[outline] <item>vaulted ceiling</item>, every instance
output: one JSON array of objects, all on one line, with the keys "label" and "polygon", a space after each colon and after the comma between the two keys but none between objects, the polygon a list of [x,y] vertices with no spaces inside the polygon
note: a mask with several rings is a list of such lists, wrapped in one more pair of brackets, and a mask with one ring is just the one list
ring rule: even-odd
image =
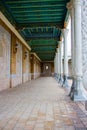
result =
[{"label": "vaulted ceiling", "polygon": [[61,34],[61,30],[64,26],[64,22],[66,17],[67,11],[66,5],[69,0],[0,0],[0,8],[1,10],[8,19],[15,27],[26,41],[29,46],[31,46],[32,52],[36,52],[36,54],[40,57],[42,61],[53,61],[55,54],[56,48],[60,39]]}]

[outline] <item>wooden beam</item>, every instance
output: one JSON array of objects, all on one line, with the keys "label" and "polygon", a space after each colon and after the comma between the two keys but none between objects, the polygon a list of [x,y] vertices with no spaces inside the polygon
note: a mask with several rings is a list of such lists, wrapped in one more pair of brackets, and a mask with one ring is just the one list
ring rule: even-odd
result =
[{"label": "wooden beam", "polygon": [[54,61],[42,61],[43,64],[45,62],[50,63],[54,63]]},{"label": "wooden beam", "polygon": [[44,7],[42,8],[48,7],[46,8],[52,7],[50,8],[55,7],[56,9],[56,7],[60,8],[64,8],[66,6],[62,4],[56,4],[56,2],[53,6],[52,4],[50,5],[51,4],[47,5],[42,4],[44,5],[31,5],[25,4],[27,5],[21,5],[21,6],[16,4],[16,7],[14,4],[9,7],[12,9],[20,9],[29,8],[30,9],[35,8],[39,8]]},{"label": "wooden beam", "polygon": [[57,17],[62,15],[59,13],[52,13],[48,14],[50,13],[38,14],[40,15],[36,14],[33,14],[29,13],[31,14],[28,13],[23,15],[22,13],[18,13],[20,14],[15,14],[16,19],[17,18],[21,17],[19,18],[23,17],[21,18],[26,17],[35,17],[40,16],[38,17],[43,16],[57,16]]},{"label": "wooden beam", "polygon": [[47,39],[51,39],[58,40],[59,42],[60,37],[53,37],[49,36],[51,37],[30,37],[26,38],[25,36],[26,41],[28,41],[38,39],[44,39],[42,38]]},{"label": "wooden beam", "polygon": [[35,53],[40,54],[48,54],[55,53],[55,51],[38,51]]},{"label": "wooden beam", "polygon": [[15,35],[22,43],[28,50],[32,50],[31,49],[29,46],[21,36],[17,31],[10,23],[7,19],[2,13],[0,10],[0,18],[3,23],[11,30],[14,35],[15,33]]},{"label": "wooden beam", "polygon": [[24,10],[13,10],[14,15],[15,14],[18,14],[18,12],[21,13],[25,13],[23,14],[28,13],[36,13],[40,12],[43,13],[41,12],[45,13],[49,13],[50,11],[50,13],[55,12],[59,12],[59,13],[65,10],[63,9],[53,9],[45,10],[41,9],[37,10],[32,10],[34,11],[27,9],[29,10],[25,9],[27,10],[22,9]]},{"label": "wooden beam", "polygon": [[63,26],[62,21],[58,22],[34,22],[36,23],[32,22],[32,23],[28,21],[29,22],[18,23],[17,22],[16,27],[19,31],[20,30],[24,28],[25,28],[29,27],[27,28],[32,27],[42,27],[46,26],[47,27],[54,26],[60,29],[63,29]]},{"label": "wooden beam", "polygon": [[30,54],[33,54],[41,63],[41,60],[35,52],[31,52]]},{"label": "wooden beam", "polygon": [[62,16],[57,17],[53,15],[54,16],[49,17],[48,15],[48,19],[45,19],[45,17],[38,17],[40,16],[36,17],[31,17],[33,18],[29,17],[24,17],[26,18],[22,17],[20,19],[20,16],[16,19],[20,21],[22,20],[25,21],[30,20],[28,21],[37,20],[35,22],[39,20],[50,21],[48,20],[56,21],[54,20],[59,21],[59,19],[62,19]]},{"label": "wooden beam", "polygon": [[41,44],[37,43],[39,44],[31,44],[31,47],[43,46],[55,46],[56,48],[56,44]]},{"label": "wooden beam", "polygon": [[[37,3],[42,1],[40,0],[33,0],[29,1],[21,0],[23,1],[20,0],[16,1],[8,0],[7,3],[9,4],[13,4],[20,3],[18,4],[23,3],[34,3],[32,2]],[[53,1],[49,0],[44,0],[41,2],[53,2],[51,1],[56,2],[65,2],[65,0],[53,0],[55,1],[51,0]]]}]

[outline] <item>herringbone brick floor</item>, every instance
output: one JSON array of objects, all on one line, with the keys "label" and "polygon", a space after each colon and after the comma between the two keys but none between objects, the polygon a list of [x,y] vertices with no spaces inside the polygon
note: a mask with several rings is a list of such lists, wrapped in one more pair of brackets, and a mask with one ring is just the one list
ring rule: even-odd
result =
[{"label": "herringbone brick floor", "polygon": [[54,78],[50,77],[43,77],[36,80],[34,80],[18,86],[14,88],[5,90],[5,91],[0,92],[0,130],[86,130],[87,126],[87,112],[85,109],[85,107],[84,102],[75,102],[71,101],[67,95],[66,91],[60,86],[59,86],[57,82]]}]

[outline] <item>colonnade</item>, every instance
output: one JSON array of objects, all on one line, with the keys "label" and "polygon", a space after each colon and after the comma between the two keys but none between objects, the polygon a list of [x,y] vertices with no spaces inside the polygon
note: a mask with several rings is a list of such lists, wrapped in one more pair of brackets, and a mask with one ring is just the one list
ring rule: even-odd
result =
[{"label": "colonnade", "polygon": [[[81,33],[81,0],[71,0],[67,5],[67,7],[70,13],[71,17],[71,43],[72,51],[71,49],[72,59],[72,75],[73,79],[72,86],[71,86],[69,95],[72,100],[77,101],[85,100],[87,99],[87,95],[82,82],[83,73],[82,72],[82,50]],[[67,40],[67,35],[68,31],[67,28],[65,28],[62,30],[61,31],[63,38],[63,40],[61,40],[58,42],[58,46],[57,51],[56,53],[54,62],[55,66],[55,75],[59,83],[64,87],[68,87],[68,88],[70,87],[68,81],[68,54],[67,47],[68,49]],[[62,61],[63,57],[61,53],[62,51],[62,44],[64,47],[63,49],[64,53],[64,57],[63,74],[62,71]]]},{"label": "colonnade", "polygon": [[27,45],[26,41],[25,41],[14,27],[10,23],[4,15],[0,12],[0,91],[1,91],[8,88],[12,88],[19,85],[20,84],[24,83],[31,80],[31,79],[35,79],[39,77],[40,77],[41,71],[41,61],[39,57],[34,53],[31,52],[31,48]]}]

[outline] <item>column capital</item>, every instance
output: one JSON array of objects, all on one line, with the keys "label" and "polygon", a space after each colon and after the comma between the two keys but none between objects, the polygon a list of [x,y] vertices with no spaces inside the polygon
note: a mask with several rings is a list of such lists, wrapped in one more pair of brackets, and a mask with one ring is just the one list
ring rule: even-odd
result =
[{"label": "column capital", "polygon": [[56,48],[56,52],[59,53],[59,48]]},{"label": "column capital", "polygon": [[62,29],[62,33],[64,37],[66,37],[69,31],[69,29]]},{"label": "column capital", "polygon": [[71,1],[67,3],[66,8],[71,11],[73,7],[73,1],[71,0]]},{"label": "column capital", "polygon": [[57,43],[57,48],[59,48],[59,41],[57,41],[58,45]]},{"label": "column capital", "polygon": [[55,53],[55,58],[57,55],[57,50]]},{"label": "column capital", "polygon": [[59,43],[59,45],[63,42],[61,41],[57,42]]},{"label": "column capital", "polygon": [[73,0],[73,4],[74,6],[79,5],[81,6],[81,0]]}]

